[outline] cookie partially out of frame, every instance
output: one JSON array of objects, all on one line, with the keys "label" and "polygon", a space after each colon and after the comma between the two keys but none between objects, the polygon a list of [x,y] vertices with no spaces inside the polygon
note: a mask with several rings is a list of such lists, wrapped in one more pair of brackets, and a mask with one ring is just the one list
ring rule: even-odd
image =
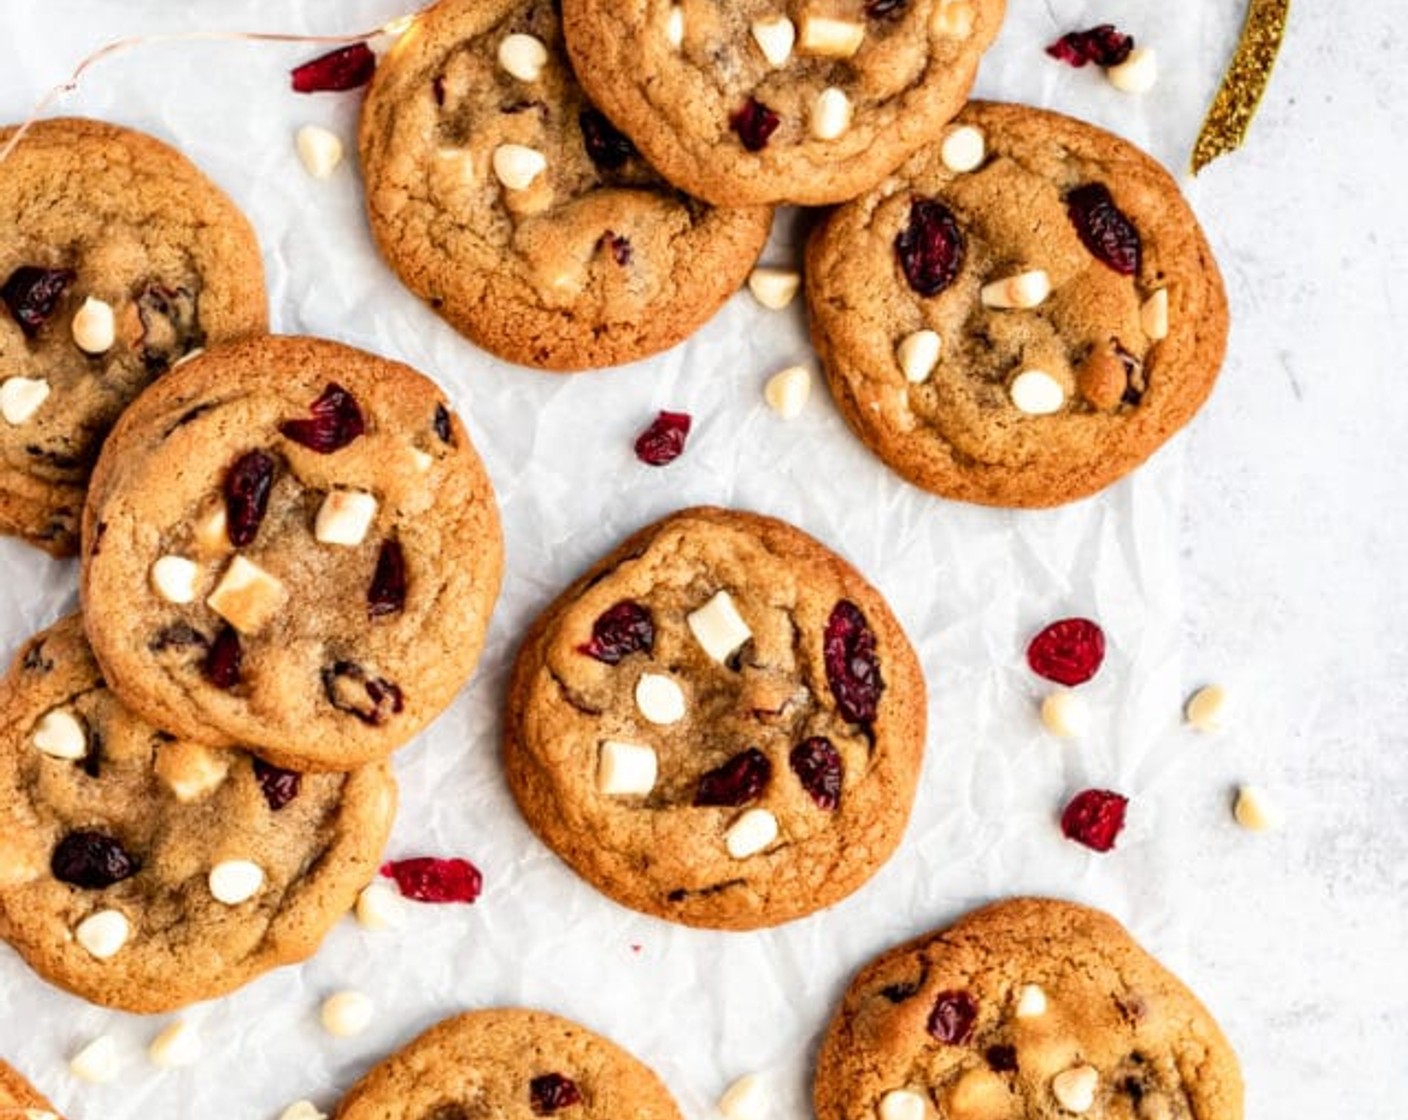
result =
[{"label": "cookie partially out of frame", "polygon": [[945,497],[998,506],[1049,507],[1093,494],[1137,467],[1193,416],[1210,392],[1224,356],[1228,326],[1226,297],[1210,247],[1173,179],[1147,155],[1115,136],[1069,117],[1017,105],[974,103],[881,186],[833,212],[809,239],[806,282],[813,338],[841,412],[867,445],[904,479]]},{"label": "cookie partially out of frame", "polygon": [[568,588],[535,622],[518,655],[509,692],[504,751],[509,784],[529,824],[577,873],[623,905],[688,925],[740,929],[775,925],[829,906],[856,890],[883,864],[901,840],[915,792],[925,737],[926,691],[917,658],[885,600],[851,566],[800,530],[772,518],[716,508],[684,510],[638,532]]},{"label": "cookie partially out of frame", "polygon": [[0,1059],[0,1120],[61,1120],[51,1104],[44,1098],[16,1071]]}]

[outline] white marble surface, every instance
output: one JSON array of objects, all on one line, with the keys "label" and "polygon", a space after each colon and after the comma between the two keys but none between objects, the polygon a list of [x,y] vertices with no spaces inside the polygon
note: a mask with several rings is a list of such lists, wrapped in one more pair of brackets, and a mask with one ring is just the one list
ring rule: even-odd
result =
[{"label": "white marble surface", "polygon": [[[472,910],[420,910],[404,932],[371,936],[344,921],[315,959],[190,1013],[206,1038],[207,1056],[188,1072],[154,1072],[140,1051],[164,1023],[95,1009],[41,985],[9,950],[0,950],[0,1053],[22,1065],[75,1120],[206,1115],[263,1120],[300,1095],[328,1104],[371,1062],[441,1015],[460,1007],[519,1001],[556,1009],[612,1034],[658,1067],[696,1120],[733,1075],[762,1068],[777,1093],[776,1120],[804,1118],[809,1050],[848,974],[881,948],[999,894],[1038,890],[1093,902],[1117,912],[1214,1009],[1243,1058],[1250,1118],[1401,1116],[1408,1087],[1408,871],[1408,608],[1398,586],[1408,565],[1408,529],[1400,493],[1408,387],[1391,342],[1408,309],[1408,232],[1401,205],[1408,99],[1400,3],[1331,8],[1300,0],[1276,81],[1246,150],[1216,164],[1189,190],[1225,270],[1235,319],[1228,365],[1207,410],[1139,474],[1097,499],[1054,513],[1016,514],[944,504],[898,484],[852,440],[823,392],[786,428],[758,400],[767,373],[808,355],[799,315],[768,315],[740,296],[696,342],[663,359],[613,373],[563,380],[507,368],[476,353],[402,292],[370,250],[351,168],[321,186],[302,178],[291,151],[292,129],[311,120],[350,134],[356,97],[299,99],[284,91],[284,68],[314,51],[221,45],[151,48],[105,63],[63,107],[147,128],[185,147],[250,213],[266,245],[276,326],[334,336],[410,360],[449,386],[491,468],[509,527],[510,574],[481,672],[435,729],[397,759],[405,806],[391,850],[468,854],[487,872],[487,894]],[[497,705],[516,634],[556,588],[627,530],[680,504],[705,500],[751,505],[792,519],[845,552],[889,594],[919,649],[932,685],[933,731],[915,819],[903,849],[866,890],[830,912],[776,931],[738,937],[680,930],[616,909],[577,881],[527,833],[503,787],[496,761]],[[981,74],[982,93],[1053,105],[1101,121],[1180,168],[1239,22],[1241,3],[1009,1],[1009,24]],[[217,27],[331,31],[376,24],[405,9],[395,0],[2,1],[0,13],[0,119],[15,120],[88,49],[125,33]],[[1031,708],[1040,691],[1019,662],[1024,638],[1047,618],[1092,611],[1108,626],[1113,654],[1089,692],[1099,718],[1091,742],[1062,747],[1041,735]],[[1140,106],[1038,54],[1056,31],[1114,17],[1161,50],[1165,80]],[[0,642],[5,652],[73,601],[73,572],[5,541],[0,549]],[[1115,854],[1097,858],[1060,840],[1051,816],[1067,792],[1109,783],[1132,795],[1131,825]],[[635,466],[628,441],[657,407],[688,407],[701,424],[686,459],[664,473]],[[367,989],[379,1005],[374,1027],[358,1040],[332,1041],[315,1024],[319,998],[344,985]],[[1232,728],[1210,739],[1178,727],[1181,698],[1207,679],[1227,683],[1239,705]],[[72,1081],[63,1062],[82,1042],[104,1031],[117,1037],[126,1063],[118,1081],[97,1090]],[[1242,780],[1267,786],[1289,814],[1281,833],[1252,838],[1230,821],[1230,791]]]}]

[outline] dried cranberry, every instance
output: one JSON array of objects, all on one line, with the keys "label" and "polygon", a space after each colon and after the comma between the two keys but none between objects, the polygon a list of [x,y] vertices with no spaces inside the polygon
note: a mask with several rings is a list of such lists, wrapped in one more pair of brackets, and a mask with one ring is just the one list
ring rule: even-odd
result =
[{"label": "dried cranberry", "polygon": [[805,790],[820,809],[830,811],[838,806],[842,787],[843,765],[839,754],[831,742],[823,737],[812,737],[795,746],[789,754],[790,765]]},{"label": "dried cranberry", "polygon": [[772,110],[751,96],[746,103],[729,117],[730,128],[738,134],[745,149],[751,152],[758,152],[766,147],[770,138],[781,123],[779,116]]},{"label": "dried cranberry", "polygon": [[579,121],[587,154],[596,166],[609,170],[618,170],[632,157],[638,154],[632,142],[612,125],[602,113],[595,109],[588,108],[581,111]]},{"label": "dried cranberry", "polygon": [[363,41],[327,53],[297,67],[291,72],[293,90],[302,93],[348,90],[362,86],[370,81],[376,69],[376,56]]},{"label": "dried cranberry", "polygon": [[398,541],[387,539],[382,545],[368,595],[369,616],[375,618],[397,613],[403,609],[407,592],[407,582],[403,550]]},{"label": "dried cranberry", "polygon": [[937,295],[946,289],[959,274],[965,255],[964,240],[955,217],[949,209],[935,199],[915,198],[912,202],[908,225],[895,237],[895,249],[906,279],[913,290],[926,297]]},{"label": "dried cranberry", "polygon": [[885,686],[879,668],[875,636],[858,607],[848,600],[841,600],[834,608],[824,632],[823,651],[828,681],[842,716],[851,723],[870,724],[876,719],[879,700]]},{"label": "dried cranberry", "polygon": [[403,694],[395,683],[372,675],[363,667],[350,661],[339,661],[323,670],[322,677],[325,693],[330,703],[338,710],[355,716],[368,726],[380,726],[404,708]]},{"label": "dried cranberry", "polygon": [[564,1108],[579,1104],[582,1098],[575,1082],[559,1073],[550,1073],[532,1079],[530,1083],[530,1098],[533,1111],[539,1115],[550,1115]]},{"label": "dried cranberry", "polygon": [[716,806],[739,807],[756,798],[765,788],[771,777],[772,767],[766,755],[756,748],[749,748],[714,770],[708,772],[701,777],[694,801],[694,806]]},{"label": "dried cranberry", "polygon": [[365,423],[360,408],[351,393],[335,383],[329,383],[321,394],[309,407],[312,418],[287,421],[281,424],[279,430],[286,437],[321,454],[328,454],[342,449],[365,432]]},{"label": "dried cranberry", "polygon": [[1089,789],[1078,794],[1069,802],[1061,816],[1061,829],[1066,837],[1099,852],[1107,852],[1113,848],[1117,837],[1124,827],[1128,798],[1112,791]]},{"label": "dried cranberry", "polygon": [[577,647],[579,652],[610,665],[615,665],[631,654],[642,651],[649,655],[652,651],[655,634],[652,615],[647,608],[633,601],[623,600],[602,613],[593,624],[591,641]]},{"label": "dried cranberry", "polygon": [[963,1045],[970,1037],[978,1012],[975,1002],[967,992],[950,990],[940,993],[927,1021],[927,1031],[939,1041],[951,1045]]},{"label": "dried cranberry", "polygon": [[274,766],[256,758],[253,762],[253,770],[270,810],[276,812],[284,808],[299,795],[301,787],[301,774]]},{"label": "dried cranberry", "polygon": [[443,403],[438,403],[434,417],[434,428],[437,435],[443,443],[452,444],[452,426],[450,413]]},{"label": "dried cranberry", "polygon": [[65,269],[49,269],[33,266],[21,266],[12,273],[0,289],[0,296],[27,338],[33,338],[56,310],[63,296],[76,277],[75,271]]},{"label": "dried cranberry", "polygon": [[229,691],[241,681],[242,651],[238,634],[233,627],[227,624],[215,637],[207,653],[204,664],[205,677],[217,688]]},{"label": "dried cranberry", "polygon": [[1018,1068],[1017,1053],[1015,1047],[1010,1045],[995,1045],[988,1048],[985,1053],[985,1058],[990,1068],[996,1072],[1016,1072]]},{"label": "dried cranberry", "polygon": [[1132,276],[1140,271],[1142,251],[1140,236],[1126,215],[1117,208],[1107,187],[1099,183],[1090,183],[1072,190],[1066,197],[1068,215],[1085,247],[1099,260],[1121,275]]},{"label": "dried cranberry", "polygon": [[908,0],[867,0],[865,7],[865,14],[870,18],[893,18],[901,14],[908,5]]},{"label": "dried cranberry", "polygon": [[608,249],[616,263],[623,268],[631,263],[633,256],[633,248],[629,239],[610,230],[609,230],[604,233],[599,245]]},{"label": "dried cranberry", "polygon": [[482,890],[482,875],[474,865],[462,858],[419,857],[410,859],[384,863],[380,870],[382,875],[395,880],[402,895],[417,901],[435,903],[474,903]]},{"label": "dried cranberry", "polygon": [[55,878],[71,885],[87,889],[103,889],[130,877],[140,869],[140,863],[128,854],[116,839],[95,831],[76,831],[65,836],[56,847],[51,858],[51,871]]},{"label": "dried cranberry", "polygon": [[661,411],[651,425],[643,431],[636,441],[634,447],[637,458],[647,465],[662,466],[674,461],[683,453],[692,423],[692,418],[689,414],[666,411]]},{"label": "dried cranberry", "polygon": [[1027,652],[1028,664],[1035,673],[1045,679],[1070,687],[1084,683],[1094,677],[1103,663],[1105,651],[1105,637],[1099,625],[1088,619],[1076,617],[1063,619],[1048,625],[1031,640]]},{"label": "dried cranberry", "polygon": [[1076,68],[1082,68],[1091,62],[1103,67],[1116,66],[1125,61],[1133,49],[1135,42],[1132,36],[1120,33],[1113,24],[1102,24],[1084,31],[1070,32],[1046,48],[1047,54]]},{"label": "dried cranberry", "polygon": [[224,482],[227,516],[227,533],[232,544],[238,549],[253,542],[265,515],[274,477],[275,465],[271,457],[260,451],[250,451],[238,458],[227,474]]}]

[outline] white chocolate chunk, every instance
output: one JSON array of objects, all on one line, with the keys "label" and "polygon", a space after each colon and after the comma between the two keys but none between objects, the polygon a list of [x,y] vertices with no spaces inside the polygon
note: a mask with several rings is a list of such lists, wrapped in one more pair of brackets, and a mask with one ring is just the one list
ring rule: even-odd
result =
[{"label": "white chocolate chunk", "polygon": [[1053,1078],[1051,1085],[1053,1095],[1062,1108],[1072,1113],[1083,1114],[1093,1106],[1096,1092],[1099,1082],[1098,1072],[1091,1065],[1079,1065],[1058,1074]]},{"label": "white chocolate chunk", "polygon": [[174,555],[161,556],[151,567],[150,577],[153,588],[165,601],[175,604],[189,604],[195,600],[197,592],[196,587],[200,573],[199,565],[189,559]]},{"label": "white chocolate chunk", "polygon": [[284,1109],[278,1120],[328,1120],[327,1115],[317,1108],[311,1101],[301,1100],[295,1102]]},{"label": "white chocolate chunk", "polygon": [[901,1089],[888,1091],[880,1100],[877,1111],[880,1120],[924,1120],[927,1111],[924,1098],[919,1094],[909,1090]]},{"label": "white chocolate chunk", "polygon": [[92,915],[79,924],[75,930],[76,939],[95,959],[104,960],[109,959],[122,949],[130,937],[131,929],[129,921],[121,912],[114,910],[103,910]]},{"label": "white chocolate chunk", "polygon": [[117,1076],[119,1065],[116,1044],[111,1036],[103,1035],[94,1039],[76,1053],[69,1061],[69,1067],[74,1076],[89,1083],[98,1084],[110,1082]]},{"label": "white chocolate chunk", "polygon": [[492,165],[496,176],[505,188],[516,191],[525,190],[546,170],[547,161],[544,155],[531,147],[515,144],[503,144],[495,149],[492,159]]},{"label": "white chocolate chunk", "polygon": [[779,826],[776,818],[769,810],[755,808],[746,811],[730,826],[725,837],[726,847],[730,856],[738,860],[746,859],[763,851],[776,840],[779,834]]},{"label": "white chocolate chunk", "polygon": [[1283,816],[1280,810],[1260,788],[1244,784],[1238,789],[1234,805],[1234,816],[1238,824],[1248,831],[1257,832],[1270,831],[1280,827],[1283,822]]},{"label": "white chocolate chunk", "polygon": [[1009,393],[1013,403],[1018,410],[1028,415],[1049,415],[1060,411],[1065,404],[1065,393],[1059,382],[1045,371],[1033,369],[1018,374],[1009,387]]},{"label": "white chocolate chunk", "polygon": [[785,66],[790,58],[796,38],[796,30],[791,20],[784,15],[754,21],[751,26],[752,35],[764,57],[773,68],[780,68]]},{"label": "white chocolate chunk", "polygon": [[601,744],[596,778],[598,790],[602,793],[611,796],[644,795],[653,790],[658,774],[658,759],[652,747],[618,741],[608,740]]},{"label": "white chocolate chunk", "polygon": [[382,931],[399,928],[405,923],[405,908],[402,896],[387,883],[377,880],[370,883],[359,893],[355,909],[356,919],[362,928],[372,931]]},{"label": "white chocolate chunk", "polygon": [[727,1120],[766,1120],[770,1110],[770,1096],[763,1078],[757,1074],[747,1074],[734,1081],[724,1092],[717,1103],[717,1112]]},{"label": "white chocolate chunk", "polygon": [[865,27],[863,23],[816,15],[803,16],[800,37],[799,48],[803,53],[832,58],[850,58],[861,48],[865,35]]},{"label": "white chocolate chunk", "polygon": [[781,310],[790,305],[799,290],[801,278],[799,273],[794,270],[768,267],[758,267],[751,272],[748,281],[749,290],[760,305],[771,310]]},{"label": "white chocolate chunk", "polygon": [[547,48],[541,40],[529,34],[514,33],[507,36],[500,42],[497,54],[499,65],[511,76],[526,83],[535,83],[540,79],[549,59]]},{"label": "white chocolate chunk", "polygon": [[1044,270],[1037,269],[1021,272],[1005,278],[988,283],[981,290],[981,300],[985,307],[998,309],[1029,309],[1037,307],[1047,299],[1051,291],[1049,276]]},{"label": "white chocolate chunk", "polygon": [[836,87],[828,87],[819,94],[814,104],[811,116],[811,130],[814,137],[821,140],[834,140],[845,134],[849,129],[853,111],[850,99],[842,90]]},{"label": "white chocolate chunk", "polygon": [[51,390],[47,381],[41,378],[11,377],[0,384],[0,413],[8,424],[18,426],[29,421],[49,397]]},{"label": "white chocolate chunk", "polygon": [[315,520],[315,538],[321,543],[355,547],[363,542],[377,513],[378,503],[374,496],[366,492],[351,490],[333,490],[324,498]]},{"label": "white chocolate chunk", "polygon": [[350,990],[336,993],[325,1000],[320,1013],[321,1022],[325,1030],[336,1037],[342,1038],[355,1036],[365,1031],[370,1024],[374,1014],[374,1004],[368,996],[361,992]]},{"label": "white chocolate chunk", "polygon": [[1048,1006],[1047,998],[1042,988],[1034,984],[1027,984],[1022,989],[1019,995],[1015,1013],[1017,1018],[1038,1018],[1046,1014]]},{"label": "white chocolate chunk", "polygon": [[1123,92],[1137,95],[1147,93],[1156,85],[1158,78],[1157,56],[1152,48],[1144,47],[1137,47],[1130,52],[1125,61],[1105,69],[1105,76],[1111,85]]},{"label": "white chocolate chunk", "polygon": [[220,581],[206,600],[207,605],[242,634],[254,634],[263,628],[284,606],[288,598],[288,591],[279,580],[243,556],[237,555],[230,563]]},{"label": "white chocolate chunk", "polygon": [[939,0],[931,18],[930,27],[931,33],[939,37],[965,39],[972,35],[975,21],[975,12],[968,0]]},{"label": "white chocolate chunk", "polygon": [[305,125],[298,130],[295,136],[295,147],[300,160],[306,172],[315,179],[327,179],[344,159],[344,144],[340,137],[328,129],[314,125]]},{"label": "white chocolate chunk", "polygon": [[220,786],[227,776],[230,764],[230,753],[185,740],[177,740],[158,745],[154,766],[155,771],[180,803],[192,803],[202,800]]},{"label": "white chocolate chunk", "polygon": [[159,1033],[149,1046],[148,1055],[153,1064],[162,1068],[178,1068],[193,1065],[202,1056],[203,1048],[200,1037],[195,1027],[185,1020],[176,1020]]},{"label": "white chocolate chunk", "polygon": [[116,319],[113,307],[104,301],[90,296],[86,298],[72,319],[71,332],[75,343],[85,354],[100,355],[111,349],[116,340]]},{"label": "white chocolate chunk", "polygon": [[201,551],[212,554],[218,554],[229,550],[232,546],[228,536],[228,521],[226,507],[222,503],[215,506],[205,515],[197,520],[193,528],[194,540]]},{"label": "white chocolate chunk", "polygon": [[209,873],[208,882],[212,896],[218,901],[229,906],[239,905],[251,899],[262,890],[265,882],[265,873],[258,864],[247,860],[226,860],[215,865]]},{"label": "white chocolate chunk", "polygon": [[1040,711],[1042,723],[1051,734],[1063,739],[1080,739],[1090,734],[1091,714],[1085,700],[1079,693],[1068,690],[1059,690],[1051,693],[1042,702]]},{"label": "white chocolate chunk", "polygon": [[60,1120],[60,1118],[55,1114],[46,1110],[28,1108],[21,1111],[22,1120]]},{"label": "white chocolate chunk", "polygon": [[951,131],[941,144],[940,153],[941,160],[947,169],[956,173],[966,173],[974,170],[981,166],[986,157],[985,137],[981,130],[971,125],[962,125]]},{"label": "white chocolate chunk", "polygon": [[752,632],[740,615],[732,598],[727,591],[720,590],[706,604],[687,615],[687,623],[694,637],[710,658],[721,664],[727,662],[730,656],[752,637]]},{"label": "white chocolate chunk", "polygon": [[413,467],[419,473],[425,473],[433,466],[435,459],[433,455],[417,448],[411,448],[409,453]]},{"label": "white chocolate chunk", "polygon": [[1185,720],[1194,729],[1201,732],[1215,732],[1221,730],[1228,705],[1226,692],[1220,685],[1210,685],[1197,690],[1189,699],[1185,707]]},{"label": "white chocolate chunk", "polygon": [[937,365],[942,352],[942,338],[937,332],[925,329],[911,333],[899,343],[896,354],[898,363],[909,383],[919,384],[927,380]]},{"label": "white chocolate chunk", "polygon": [[769,379],[764,390],[765,401],[783,420],[791,420],[800,414],[810,396],[812,377],[810,371],[805,366],[793,366],[778,372]]},{"label": "white chocolate chunk", "polygon": [[60,760],[73,761],[85,758],[88,745],[87,727],[80,717],[67,709],[55,708],[46,713],[37,723],[31,737],[31,744],[42,753]]},{"label": "white chocolate chunk", "polygon": [[642,716],[650,723],[665,726],[679,722],[686,715],[686,702],[684,692],[674,679],[666,675],[646,672],[639,677],[635,690],[635,702]]},{"label": "white chocolate chunk", "polygon": [[684,12],[681,5],[675,4],[671,8],[666,21],[666,38],[668,43],[677,50],[681,48],[684,40],[685,26]]},{"label": "white chocolate chunk", "polygon": [[1169,332],[1169,305],[1167,289],[1160,289],[1152,294],[1141,306],[1140,314],[1141,326],[1147,337],[1154,341],[1160,341],[1166,338]]}]

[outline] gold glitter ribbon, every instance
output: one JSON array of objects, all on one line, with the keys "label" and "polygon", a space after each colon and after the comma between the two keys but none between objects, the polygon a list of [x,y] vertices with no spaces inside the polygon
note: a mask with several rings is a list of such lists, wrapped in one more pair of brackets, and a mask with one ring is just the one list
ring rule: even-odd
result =
[{"label": "gold glitter ribbon", "polygon": [[1194,176],[1215,159],[1236,149],[1243,143],[1268,83],[1284,34],[1289,14],[1289,0],[1251,0],[1237,51],[1203,123],[1192,153],[1191,166]]}]

